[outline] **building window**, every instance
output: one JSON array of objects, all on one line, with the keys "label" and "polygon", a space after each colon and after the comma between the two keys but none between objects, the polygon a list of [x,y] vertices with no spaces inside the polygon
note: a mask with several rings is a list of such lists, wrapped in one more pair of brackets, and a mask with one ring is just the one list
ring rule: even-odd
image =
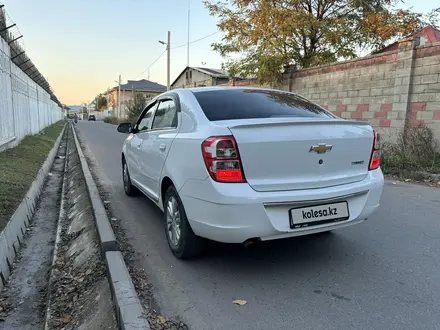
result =
[{"label": "building window", "polygon": [[189,71],[189,78],[192,79],[192,71]]}]

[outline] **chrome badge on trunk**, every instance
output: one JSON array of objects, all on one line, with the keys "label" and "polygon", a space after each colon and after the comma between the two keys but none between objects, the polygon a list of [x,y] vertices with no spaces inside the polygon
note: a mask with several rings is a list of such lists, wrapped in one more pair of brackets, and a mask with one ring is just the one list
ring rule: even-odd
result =
[{"label": "chrome badge on trunk", "polygon": [[312,151],[319,153],[317,154],[321,154],[331,150],[332,149],[332,145],[323,144],[320,144],[312,146],[311,147],[309,151],[309,152],[313,152]]}]

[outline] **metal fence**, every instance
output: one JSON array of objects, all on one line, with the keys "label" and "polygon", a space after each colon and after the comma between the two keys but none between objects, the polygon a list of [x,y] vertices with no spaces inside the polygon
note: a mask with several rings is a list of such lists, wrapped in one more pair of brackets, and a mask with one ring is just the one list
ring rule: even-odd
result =
[{"label": "metal fence", "polygon": [[[14,42],[8,39],[15,37],[11,34],[5,35],[2,33],[0,39],[0,151],[10,148],[18,144],[26,135],[35,134],[42,130],[42,129],[63,118],[63,112],[59,102],[51,91],[46,81],[35,80],[35,76],[29,74],[26,68],[33,64]],[[4,13],[1,9],[0,16],[0,26],[8,24],[4,21]],[[19,67],[20,63],[25,63],[23,67]],[[28,71],[32,72],[32,68]]]}]

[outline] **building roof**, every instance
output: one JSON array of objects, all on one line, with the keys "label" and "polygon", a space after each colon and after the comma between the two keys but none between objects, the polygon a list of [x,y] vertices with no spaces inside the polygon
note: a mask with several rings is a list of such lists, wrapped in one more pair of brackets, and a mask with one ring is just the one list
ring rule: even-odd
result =
[{"label": "building roof", "polygon": [[219,69],[200,67],[189,67],[187,66],[177,77],[173,82],[171,85],[175,85],[174,84],[183,74],[185,72],[189,69],[195,70],[210,76],[214,78],[223,79],[227,79],[229,76],[227,72],[223,70]]},{"label": "building roof", "polygon": [[[128,80],[126,84],[121,84],[121,90],[130,90],[139,91],[158,92],[165,92],[167,89],[167,87],[163,85],[144,79],[140,80]],[[115,86],[115,87],[111,89],[118,89],[118,86]]]},{"label": "building roof", "polygon": [[[432,44],[438,42],[440,42],[440,30],[439,30],[432,26],[429,25],[425,27],[406,37],[401,39],[401,40],[405,39],[409,37],[413,37],[415,36],[420,37],[420,45]],[[373,53],[374,54],[382,53],[385,52],[394,51],[398,49],[398,45],[399,41],[397,41],[393,43],[378,51]]]},{"label": "building roof", "polygon": [[215,78],[228,78],[228,74],[226,71],[219,69],[208,68],[200,67],[192,67],[192,69],[209,75]]}]

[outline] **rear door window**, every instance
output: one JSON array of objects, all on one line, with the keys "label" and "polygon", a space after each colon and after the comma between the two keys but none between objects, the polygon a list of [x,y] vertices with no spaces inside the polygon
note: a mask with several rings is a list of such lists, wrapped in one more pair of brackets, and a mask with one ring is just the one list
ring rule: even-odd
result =
[{"label": "rear door window", "polygon": [[293,117],[335,118],[331,113],[300,96],[290,93],[272,90],[244,89],[218,89],[220,90],[199,91],[195,91],[194,94],[207,118],[211,121],[260,118]]},{"label": "rear door window", "polygon": [[156,129],[173,128],[177,127],[177,109],[175,104],[172,99],[165,99],[160,102],[154,116],[153,124],[152,125],[152,129]]}]

